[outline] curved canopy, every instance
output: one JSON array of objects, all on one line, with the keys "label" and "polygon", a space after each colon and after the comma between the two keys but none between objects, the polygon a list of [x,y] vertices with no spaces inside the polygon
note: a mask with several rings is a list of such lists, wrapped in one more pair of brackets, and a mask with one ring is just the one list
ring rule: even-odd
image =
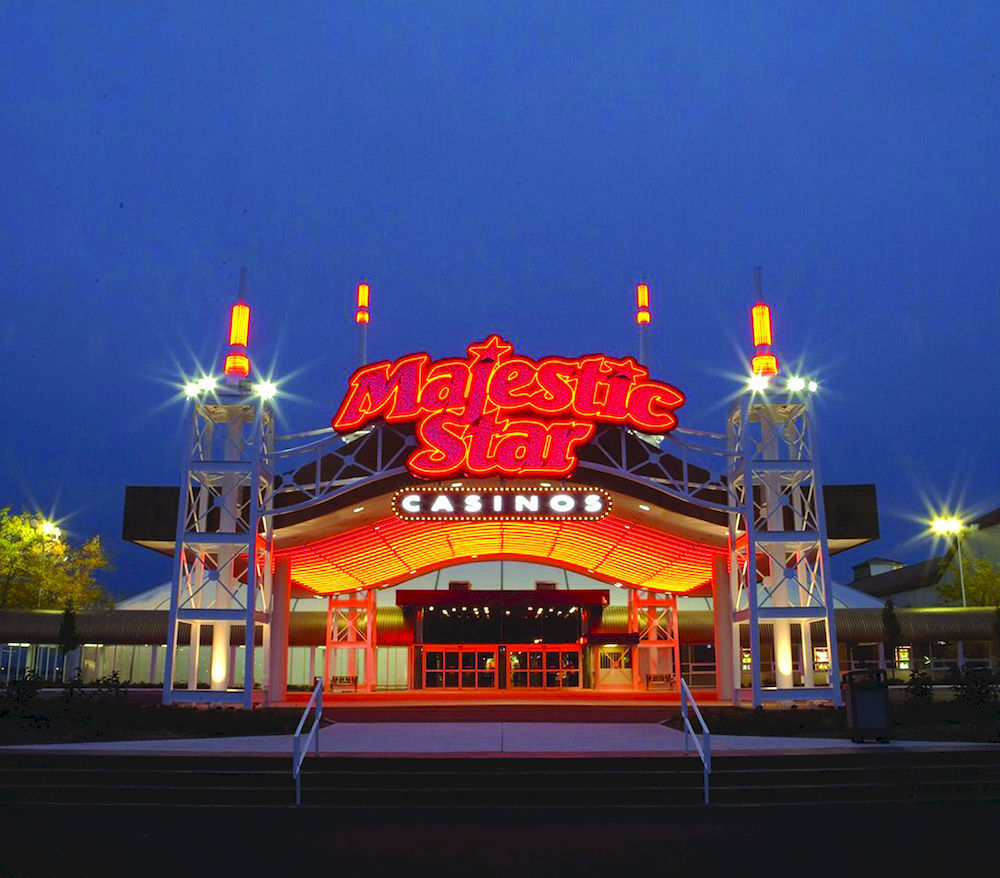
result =
[{"label": "curved canopy", "polygon": [[644,526],[612,515],[600,521],[521,522],[401,521],[389,516],[310,543],[276,550],[276,557],[290,557],[292,580],[319,595],[394,584],[432,570],[472,560],[511,559],[542,562],[574,570],[602,581],[661,591],[688,592],[711,578],[713,556],[725,556],[725,550]]}]

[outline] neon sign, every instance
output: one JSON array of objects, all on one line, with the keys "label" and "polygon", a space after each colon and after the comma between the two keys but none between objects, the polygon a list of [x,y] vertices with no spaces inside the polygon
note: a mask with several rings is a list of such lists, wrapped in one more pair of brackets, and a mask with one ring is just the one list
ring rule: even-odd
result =
[{"label": "neon sign", "polygon": [[563,521],[600,520],[609,513],[612,503],[611,496],[601,489],[575,486],[518,488],[503,486],[481,486],[467,489],[408,488],[397,491],[391,500],[397,519],[412,521]]},{"label": "neon sign", "polygon": [[647,369],[630,356],[615,360],[599,353],[572,359],[551,356],[537,361],[514,353],[513,346],[496,334],[468,346],[466,358],[447,358],[434,361],[424,352],[362,366],[352,375],[346,395],[331,423],[338,432],[352,432],[381,417],[388,423],[415,423],[417,446],[406,462],[413,475],[436,480],[463,473],[472,476],[565,477],[576,468],[578,448],[592,438],[599,423],[620,423],[648,433],[663,434],[677,426],[674,411],[685,402],[684,394],[670,385],[649,379]]}]

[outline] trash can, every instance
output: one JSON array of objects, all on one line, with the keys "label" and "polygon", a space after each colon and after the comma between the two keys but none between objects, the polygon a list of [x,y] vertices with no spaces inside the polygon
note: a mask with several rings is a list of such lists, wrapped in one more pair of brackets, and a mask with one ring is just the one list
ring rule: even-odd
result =
[{"label": "trash can", "polygon": [[866,736],[882,743],[889,743],[889,690],[885,671],[880,669],[869,669],[843,673],[841,687],[846,710],[848,730],[851,740],[856,743],[863,743]]}]

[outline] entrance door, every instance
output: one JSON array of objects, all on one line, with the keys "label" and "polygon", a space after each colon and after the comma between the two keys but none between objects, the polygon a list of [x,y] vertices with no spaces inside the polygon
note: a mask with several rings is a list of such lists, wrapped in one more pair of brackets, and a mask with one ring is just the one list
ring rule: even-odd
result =
[{"label": "entrance door", "polygon": [[596,684],[598,688],[612,689],[633,688],[633,674],[632,670],[633,650],[631,646],[613,645],[606,645],[598,647],[598,658],[596,678]]},{"label": "entrance door", "polygon": [[530,644],[530,645],[508,645],[508,688],[534,689],[581,688],[581,650],[577,644]]},{"label": "entrance door", "polygon": [[497,648],[493,646],[480,646],[438,645],[426,645],[424,649],[423,685],[425,689],[484,689],[497,687]]}]

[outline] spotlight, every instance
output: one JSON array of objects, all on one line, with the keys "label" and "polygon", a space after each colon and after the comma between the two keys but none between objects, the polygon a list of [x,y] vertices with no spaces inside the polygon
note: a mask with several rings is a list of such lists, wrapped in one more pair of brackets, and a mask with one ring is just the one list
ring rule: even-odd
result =
[{"label": "spotlight", "polygon": [[808,392],[813,393],[817,392],[818,388],[818,383],[814,380],[810,380],[807,386]]},{"label": "spotlight", "polygon": [[214,378],[210,376],[204,376],[197,381],[197,386],[200,391],[207,392],[214,390],[216,386],[216,382]]},{"label": "spotlight", "polygon": [[184,385],[183,392],[189,398],[193,398],[199,395],[201,391],[198,383],[189,381]]},{"label": "spotlight", "polygon": [[254,389],[258,396],[263,400],[269,400],[275,397],[277,393],[277,387],[273,382],[267,381],[261,381],[256,384]]},{"label": "spotlight", "polygon": [[800,392],[806,388],[806,381],[802,378],[797,376],[793,376],[788,379],[787,384],[788,390],[794,392]]},{"label": "spotlight", "polygon": [[750,390],[754,392],[761,392],[767,389],[768,385],[768,376],[760,374],[755,374],[750,376],[748,384]]}]

